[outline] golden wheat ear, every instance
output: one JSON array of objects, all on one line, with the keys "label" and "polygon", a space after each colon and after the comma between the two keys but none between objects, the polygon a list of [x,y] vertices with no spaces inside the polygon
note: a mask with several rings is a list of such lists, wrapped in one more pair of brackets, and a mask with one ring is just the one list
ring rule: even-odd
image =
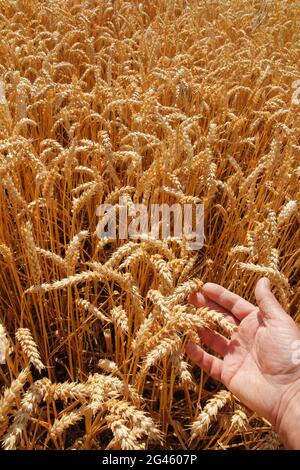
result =
[{"label": "golden wheat ear", "polygon": [[[231,449],[275,449],[281,446],[269,423],[246,410],[238,400],[186,357],[185,350],[188,341],[203,346],[198,330],[205,327],[229,337],[235,328],[219,313],[218,305],[196,308],[189,304],[189,294],[200,291],[206,282],[216,283],[255,303],[254,288],[260,276],[268,276],[284,309],[299,323],[300,287],[299,275],[300,205],[300,143],[299,1],[279,0],[232,1],[164,0],[123,1],[107,0],[0,0],[0,444],[6,449],[158,450]],[[204,225],[204,245],[191,249],[189,221],[196,236]],[[204,204],[203,225],[198,224],[196,206]],[[190,222],[184,215],[186,209],[193,208]],[[183,220],[179,232],[174,229],[181,215]],[[156,209],[160,217],[152,224]],[[146,210],[143,224],[139,213]]]}]

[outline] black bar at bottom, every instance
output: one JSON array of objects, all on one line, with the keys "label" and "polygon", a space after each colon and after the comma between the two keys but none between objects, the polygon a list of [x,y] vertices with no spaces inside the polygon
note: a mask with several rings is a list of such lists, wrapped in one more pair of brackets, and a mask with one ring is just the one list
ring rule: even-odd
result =
[{"label": "black bar at bottom", "polygon": [[284,465],[285,469],[290,463],[299,466],[300,451],[294,451],[181,451],[160,450],[156,451],[46,451],[2,451],[0,456],[1,470],[7,468],[6,465],[26,465],[31,467],[37,464],[41,470],[45,467],[56,465],[60,466],[65,465],[77,466],[84,470],[90,465],[99,466],[104,469],[110,467],[116,467],[120,466],[125,469],[132,469],[148,467],[149,468],[158,466],[164,468],[168,465],[177,466],[187,466],[197,469],[205,469],[204,465],[217,465],[222,466],[227,465],[231,468],[238,468],[242,470],[245,465],[249,468],[251,465],[255,466],[253,470],[257,468],[274,468],[274,465]]}]

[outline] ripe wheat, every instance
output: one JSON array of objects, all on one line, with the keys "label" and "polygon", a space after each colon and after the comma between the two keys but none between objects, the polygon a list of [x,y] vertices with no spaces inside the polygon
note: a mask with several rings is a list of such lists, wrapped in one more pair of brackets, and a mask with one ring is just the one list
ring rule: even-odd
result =
[{"label": "ripe wheat", "polygon": [[[187,295],[202,288],[204,282],[214,281],[255,303],[253,292],[258,277],[268,276],[281,303],[299,324],[300,318],[299,250],[300,228],[299,105],[293,98],[293,83],[299,79],[299,1],[229,0],[209,2],[194,0],[56,0],[0,0],[0,372],[0,435],[3,449],[241,449],[277,448],[281,446],[269,425],[246,409],[226,390],[188,361],[184,349],[188,340],[199,342],[198,328],[211,328],[231,337],[235,327],[217,311],[189,306]],[[97,232],[99,204],[119,205],[121,197],[129,212],[129,221],[137,222],[132,212],[136,204],[204,204],[204,244],[200,251],[190,252],[186,238],[153,239],[144,235],[133,239],[98,239]]]}]

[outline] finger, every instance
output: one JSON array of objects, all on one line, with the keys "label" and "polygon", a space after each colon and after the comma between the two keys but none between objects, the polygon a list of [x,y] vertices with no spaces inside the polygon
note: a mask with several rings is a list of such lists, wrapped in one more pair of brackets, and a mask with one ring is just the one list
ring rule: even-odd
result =
[{"label": "finger", "polygon": [[200,292],[196,292],[191,294],[188,296],[188,301],[193,305],[196,307],[206,307],[213,310],[217,311],[223,314],[225,318],[229,321],[235,324],[239,324],[237,320],[230,312],[211,300]]},{"label": "finger", "polygon": [[228,347],[230,343],[230,341],[228,340],[222,335],[215,331],[211,330],[208,328],[199,328],[198,332],[200,337],[205,344],[212,350],[216,353],[224,357],[228,350]]},{"label": "finger", "polygon": [[222,360],[211,355],[204,351],[202,348],[195,344],[190,342],[187,346],[186,350],[188,355],[192,361],[199,365],[204,371],[215,379],[220,381],[222,373],[223,362]]},{"label": "finger", "polygon": [[255,306],[241,297],[234,293],[217,284],[211,283],[207,283],[203,286],[202,290],[205,296],[209,298],[233,314],[238,320],[242,320],[250,313],[257,309]]},{"label": "finger", "polygon": [[271,287],[269,279],[263,276],[257,283],[255,290],[255,294],[256,300],[263,317],[270,318],[278,318],[278,316],[287,315],[286,313],[271,291]]}]

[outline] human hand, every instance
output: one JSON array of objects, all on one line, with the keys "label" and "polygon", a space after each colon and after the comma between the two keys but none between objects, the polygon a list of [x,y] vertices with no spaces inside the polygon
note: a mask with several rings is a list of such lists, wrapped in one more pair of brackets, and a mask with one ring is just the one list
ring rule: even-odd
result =
[{"label": "human hand", "polygon": [[190,358],[215,379],[220,381],[240,400],[251,409],[271,422],[276,428],[284,443],[290,448],[300,448],[299,426],[300,412],[300,367],[298,361],[293,360],[295,355],[295,344],[299,349],[300,331],[292,319],[283,309],[270,290],[270,284],[268,278],[263,278],[258,281],[255,292],[258,307],[250,303],[239,296],[216,284],[208,283],[203,286],[202,292],[191,294],[188,301],[197,307],[209,307],[222,313],[230,320],[238,325],[237,330],[229,340],[220,334],[207,328],[199,329],[199,336],[208,347],[224,359],[223,360],[210,354],[194,343],[188,343],[187,352]]}]

